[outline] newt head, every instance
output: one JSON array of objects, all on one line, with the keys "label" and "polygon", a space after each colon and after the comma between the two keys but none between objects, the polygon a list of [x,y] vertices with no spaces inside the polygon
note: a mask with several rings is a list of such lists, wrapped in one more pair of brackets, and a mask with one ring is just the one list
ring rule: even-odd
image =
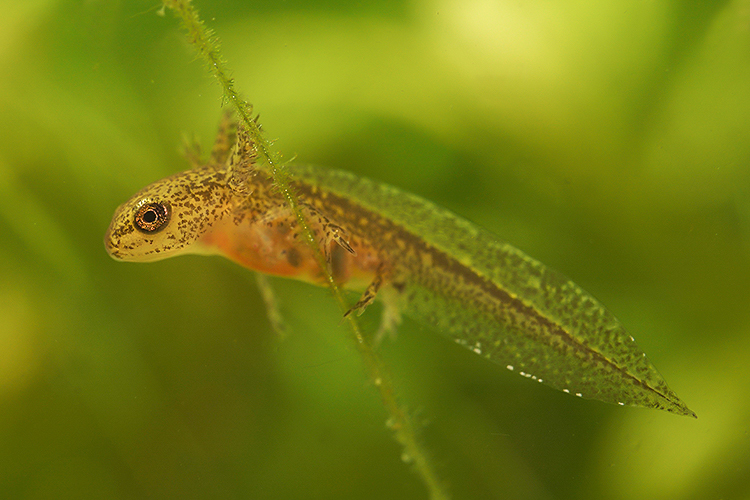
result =
[{"label": "newt head", "polygon": [[226,172],[212,168],[201,168],[183,172],[161,180],[146,187],[117,208],[104,238],[105,247],[110,256],[118,260],[142,262],[155,261],[185,253],[211,253],[208,248],[203,248],[198,240],[206,231],[229,212],[230,190],[227,186]]}]

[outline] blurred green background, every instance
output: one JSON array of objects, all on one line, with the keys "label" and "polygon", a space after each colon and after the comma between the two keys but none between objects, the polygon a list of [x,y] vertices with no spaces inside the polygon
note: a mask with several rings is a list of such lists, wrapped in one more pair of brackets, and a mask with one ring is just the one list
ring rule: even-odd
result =
[{"label": "blurred green background", "polygon": [[[410,321],[382,347],[404,401],[422,424],[422,439],[456,498],[750,499],[750,0],[691,2],[639,0],[586,1],[388,0],[375,2],[237,1],[196,2],[204,18],[218,33],[237,82],[286,156],[353,172],[409,190],[465,216],[576,281],[614,311],[698,419],[580,400],[511,374]],[[274,279],[291,335],[281,341],[270,327],[251,273],[219,258],[184,257],[146,265],[116,263],[105,254],[101,238],[117,205],[154,180],[187,167],[177,151],[183,135],[196,134],[208,150],[221,113],[218,88],[187,44],[173,15],[159,16],[157,1],[1,1],[0,47],[0,497],[21,499],[74,498],[427,498],[385,424],[386,415],[326,290]],[[375,309],[362,317],[365,325],[378,321]]]}]

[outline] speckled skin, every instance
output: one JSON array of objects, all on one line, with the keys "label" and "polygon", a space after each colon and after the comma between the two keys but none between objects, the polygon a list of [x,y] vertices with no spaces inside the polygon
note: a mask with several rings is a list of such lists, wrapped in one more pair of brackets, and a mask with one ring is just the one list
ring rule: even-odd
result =
[{"label": "speckled skin", "polygon": [[[230,215],[232,202],[231,193],[227,186],[227,172],[205,167],[174,175],[151,185],[138,192],[135,196],[118,208],[105,238],[105,246],[112,257],[123,260],[136,260],[142,262],[158,260],[187,252],[194,253],[199,248],[192,246],[200,236],[211,229],[217,222]],[[135,212],[144,204],[157,200],[167,200],[171,209],[170,227],[153,234],[145,234],[137,230],[133,220]]]},{"label": "speckled skin", "polygon": [[[362,310],[376,297],[388,297],[391,304],[399,304],[406,314],[429,323],[461,345],[521,375],[578,396],[622,404],[650,407],[695,416],[673,392],[613,315],[573,282],[472,224],[424,200],[391,187],[345,173],[307,166],[290,167],[301,207],[326,257],[335,280],[348,288],[366,291],[355,307]],[[225,121],[208,166],[200,166],[148,186],[117,209],[104,243],[113,258],[135,261],[152,261],[184,253],[216,253],[261,272],[322,283],[323,278],[310,249],[302,242],[296,220],[266,173],[254,167],[254,148],[241,131],[235,148],[228,154],[232,127]],[[137,229],[133,219],[140,207],[156,201],[170,206],[169,222],[157,232],[147,234]]]}]

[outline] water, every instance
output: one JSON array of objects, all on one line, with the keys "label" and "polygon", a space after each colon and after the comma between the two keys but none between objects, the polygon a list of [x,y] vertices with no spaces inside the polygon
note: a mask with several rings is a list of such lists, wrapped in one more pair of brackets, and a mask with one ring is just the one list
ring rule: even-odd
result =
[{"label": "water", "polygon": [[[381,348],[428,449],[455,498],[749,498],[750,320],[748,313],[750,190],[748,16],[747,1],[686,10],[666,4],[534,5],[500,2],[375,3],[370,6],[242,3],[197,4],[220,36],[238,85],[256,106],[266,129],[289,158],[345,169],[413,191],[478,223],[571,278],[596,296],[623,321],[673,388],[700,417],[696,419],[582,400],[524,379],[410,322]],[[197,133],[207,151],[220,115],[219,90],[188,49],[171,16],[159,17],[149,2],[56,2],[52,0],[4,5],[5,25],[0,43],[0,357],[0,490],[9,498],[427,498],[386,424],[387,416],[325,290],[274,280],[291,335],[280,341],[270,327],[251,274],[218,258],[187,257],[146,265],[116,263],[107,256],[101,240],[114,208],[147,183],[187,167],[177,152],[182,133]],[[376,326],[377,318],[368,311],[362,324]]]}]

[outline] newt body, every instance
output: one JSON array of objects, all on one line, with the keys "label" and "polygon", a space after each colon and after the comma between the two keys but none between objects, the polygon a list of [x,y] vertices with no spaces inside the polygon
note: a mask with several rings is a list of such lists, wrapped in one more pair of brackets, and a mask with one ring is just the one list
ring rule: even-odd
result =
[{"label": "newt body", "polygon": [[[347,173],[308,166],[290,166],[293,182],[302,209],[327,261],[333,278],[345,288],[365,292],[354,308],[361,312],[375,298],[385,298],[390,310],[396,309],[427,323],[478,354],[524,376],[578,396],[615,403],[657,408],[692,417],[694,413],[675,395],[615,317],[576,284],[484,230],[416,196]],[[231,124],[225,121],[208,165],[200,166],[149,185],[118,208],[105,237],[105,245],[112,258],[134,261],[152,261],[186,253],[220,254],[248,268],[265,273],[323,284],[325,277],[300,233],[296,218],[266,172],[254,167],[254,148],[240,128],[234,148]],[[388,328],[398,322],[392,312],[385,321]]]}]

